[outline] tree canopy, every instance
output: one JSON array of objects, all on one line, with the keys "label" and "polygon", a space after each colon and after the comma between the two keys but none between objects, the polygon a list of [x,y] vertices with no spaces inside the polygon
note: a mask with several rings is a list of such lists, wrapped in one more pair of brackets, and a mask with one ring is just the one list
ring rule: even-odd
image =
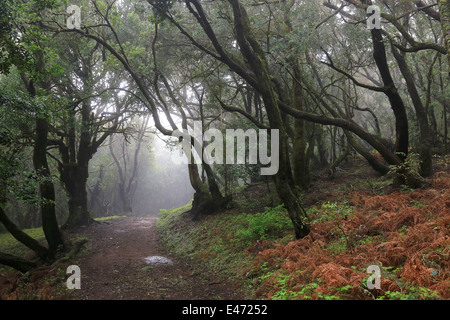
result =
[{"label": "tree canopy", "polygon": [[[298,0],[266,1],[244,0],[211,1],[189,0],[134,0],[20,1],[4,0],[0,5],[0,220],[13,235],[36,252],[42,261],[51,261],[59,250],[67,250],[59,228],[70,230],[93,222],[93,216],[138,212],[145,214],[147,203],[135,199],[152,195],[155,203],[172,192],[173,199],[159,206],[179,204],[176,199],[193,199],[192,218],[199,219],[229,206],[232,200],[232,186],[270,178],[299,239],[310,234],[310,222],[300,195],[324,174],[333,175],[341,162],[351,155],[361,157],[380,175],[391,174],[396,183],[416,188],[425,184],[433,173],[433,157],[449,151],[448,125],[450,40],[449,3],[445,1],[386,0],[377,2],[378,11],[368,11],[371,1],[302,1]],[[209,163],[202,156],[213,141],[202,134],[209,129],[224,134],[230,129],[269,131],[269,142],[278,146],[277,172],[269,178],[258,173],[266,164],[247,162],[243,164]],[[48,248],[23,235],[17,224],[38,208]],[[174,164],[169,148],[178,149],[184,139],[196,152],[188,157],[201,157],[200,163]],[[0,256],[0,263],[17,266],[24,271],[35,266],[18,257]],[[159,164],[154,153],[165,154],[165,164]],[[194,136],[196,123],[201,123],[201,136]],[[379,19],[379,27],[371,26],[371,19]],[[161,140],[170,147],[165,149],[157,142]],[[248,151],[253,146],[247,141],[244,148]],[[277,142],[270,130],[277,130]],[[178,132],[190,133],[182,138]],[[70,5],[80,10],[67,10]]]}]

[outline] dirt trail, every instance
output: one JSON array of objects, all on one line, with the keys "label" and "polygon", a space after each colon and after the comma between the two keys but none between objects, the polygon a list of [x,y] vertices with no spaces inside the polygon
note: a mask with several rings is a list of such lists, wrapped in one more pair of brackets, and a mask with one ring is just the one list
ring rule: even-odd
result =
[{"label": "dirt trail", "polygon": [[[170,255],[158,239],[155,227],[155,219],[131,218],[117,218],[101,224],[94,224],[81,231],[81,235],[88,238],[89,251],[80,258],[79,264],[81,271],[81,289],[77,291],[77,299],[100,300],[106,299],[131,300],[164,300],[186,300],[245,299],[238,293],[237,286],[227,279],[220,279],[213,275],[203,266],[197,263],[193,265]],[[173,264],[167,265],[150,265],[143,259],[150,256],[162,256],[172,260]]]}]

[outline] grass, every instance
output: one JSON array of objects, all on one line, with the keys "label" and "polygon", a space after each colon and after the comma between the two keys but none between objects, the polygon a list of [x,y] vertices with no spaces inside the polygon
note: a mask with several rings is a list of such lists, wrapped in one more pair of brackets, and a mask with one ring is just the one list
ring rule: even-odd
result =
[{"label": "grass", "polygon": [[105,221],[113,219],[122,218],[127,216],[125,215],[116,215],[112,216],[109,216],[97,218],[93,219],[96,221]]},{"label": "grass", "polygon": [[[27,250],[23,245],[12,236],[8,231],[4,233],[0,233],[0,251],[13,254],[19,255],[23,254],[22,247]],[[21,230],[31,237],[38,241],[41,241],[45,239],[45,236],[42,228],[41,227],[37,228],[22,229],[24,230]],[[107,217],[95,218],[96,221],[106,221],[112,219],[120,218],[125,216],[109,216]]]},{"label": "grass", "polygon": [[[0,234],[0,251],[12,254],[20,255],[24,253],[27,248],[18,241],[8,232]],[[40,241],[45,239],[44,233],[42,228],[31,228],[21,230],[31,237],[39,241]]]}]

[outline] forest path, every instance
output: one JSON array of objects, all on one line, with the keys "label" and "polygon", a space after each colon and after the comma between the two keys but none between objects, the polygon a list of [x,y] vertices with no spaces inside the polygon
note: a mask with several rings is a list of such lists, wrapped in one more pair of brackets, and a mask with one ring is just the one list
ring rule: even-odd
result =
[{"label": "forest path", "polygon": [[[156,219],[126,217],[114,219],[98,224],[94,224],[81,231],[79,235],[88,238],[89,251],[80,258],[79,266],[81,273],[81,289],[77,291],[76,299],[99,300],[186,300],[243,299],[239,294],[235,284],[230,281],[211,274],[206,267],[198,263],[187,262],[177,257],[171,256],[159,240],[155,226]],[[151,256],[161,256],[171,260],[173,264],[151,265],[146,263],[145,258]]]}]

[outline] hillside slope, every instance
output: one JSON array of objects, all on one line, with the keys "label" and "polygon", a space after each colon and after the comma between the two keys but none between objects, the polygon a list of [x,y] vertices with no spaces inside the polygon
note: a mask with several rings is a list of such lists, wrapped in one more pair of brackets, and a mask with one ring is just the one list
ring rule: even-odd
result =
[{"label": "hillside slope", "polygon": [[[207,216],[200,221],[192,221],[187,206],[177,210],[164,211],[157,223],[160,236],[171,251],[189,258],[206,262],[215,271],[238,280],[247,291],[248,298],[272,299],[450,299],[450,175],[446,166],[440,166],[441,171],[435,173],[429,186],[415,190],[393,186],[388,177],[378,178],[363,165],[352,165],[332,179],[326,179],[316,183],[312,190],[302,195],[303,202],[307,205],[312,224],[311,233],[303,239],[295,241],[285,210],[277,204],[276,197],[270,194],[271,188],[264,183],[244,188],[235,193],[232,207],[215,215]],[[367,269],[371,265],[380,270],[381,278],[379,289]]]}]

